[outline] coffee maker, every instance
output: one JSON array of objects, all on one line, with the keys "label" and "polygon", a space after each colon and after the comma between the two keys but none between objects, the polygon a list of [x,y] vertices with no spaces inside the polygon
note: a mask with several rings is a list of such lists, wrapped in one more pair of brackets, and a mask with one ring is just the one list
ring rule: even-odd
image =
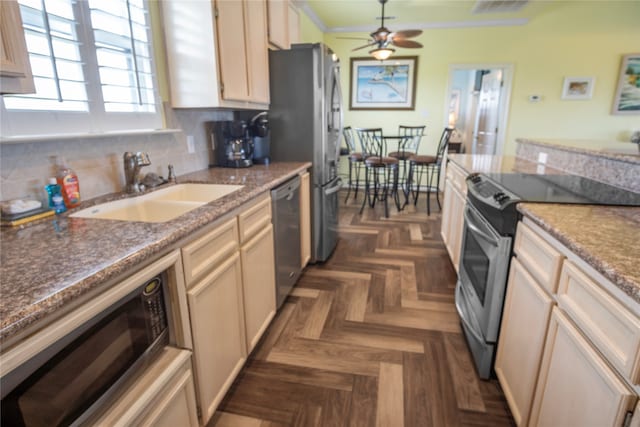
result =
[{"label": "coffee maker", "polygon": [[249,133],[249,128],[247,122],[243,120],[235,120],[231,121],[221,121],[212,123],[212,129],[214,141],[214,159],[217,166],[236,168],[241,168],[253,166],[253,160],[252,162],[254,147],[253,140]]},{"label": "coffee maker", "polygon": [[252,138],[254,147],[253,158],[253,162],[257,164],[264,164],[268,165],[270,162],[270,144],[269,125],[266,110],[253,116],[249,121],[249,131]]}]

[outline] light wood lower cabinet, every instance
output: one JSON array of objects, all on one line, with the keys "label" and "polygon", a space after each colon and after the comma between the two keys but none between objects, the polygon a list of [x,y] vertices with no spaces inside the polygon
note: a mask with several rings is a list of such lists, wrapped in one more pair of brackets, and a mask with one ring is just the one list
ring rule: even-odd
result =
[{"label": "light wood lower cabinet", "polygon": [[311,198],[310,175],[307,171],[300,176],[301,180],[300,185],[300,218],[301,260],[301,268],[305,268],[311,258]]},{"label": "light wood lower cabinet", "polygon": [[515,257],[511,262],[511,266],[506,296],[495,364],[495,371],[504,392],[516,424],[520,426],[525,425],[528,419],[540,366],[547,328],[554,303],[553,299],[543,291],[532,276]]},{"label": "light wood lower cabinet", "polygon": [[637,397],[619,378],[616,374],[592,347],[562,311],[556,307],[553,311],[531,417],[530,426],[580,426],[617,427],[622,426],[628,411],[633,411]]},{"label": "light wood lower cabinet", "polygon": [[191,352],[171,347],[165,347],[154,361],[126,392],[119,396],[106,412],[90,422],[91,425],[116,427],[141,426],[172,427],[176,426],[187,427],[195,427],[199,425],[196,409],[196,403],[191,365]]},{"label": "light wood lower cabinet", "polygon": [[246,358],[245,328],[242,289],[242,272],[239,255],[235,252],[231,257],[192,288],[187,291],[193,342],[193,350],[198,396],[201,407],[203,425],[210,419],[219,403],[243,365]]},{"label": "light wood lower cabinet", "polygon": [[273,226],[270,224],[241,248],[242,278],[244,302],[244,309],[246,333],[247,354],[254,348],[275,314],[276,309],[275,292],[275,272]]}]

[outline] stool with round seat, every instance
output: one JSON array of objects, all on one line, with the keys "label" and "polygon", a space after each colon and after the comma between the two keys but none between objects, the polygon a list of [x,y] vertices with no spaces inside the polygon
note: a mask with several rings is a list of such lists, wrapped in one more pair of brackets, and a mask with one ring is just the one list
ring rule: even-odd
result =
[{"label": "stool with round seat", "polygon": [[441,210],[441,204],[439,198],[439,192],[437,187],[440,180],[440,176],[441,164],[454,128],[445,128],[441,136],[435,156],[431,155],[414,155],[409,160],[409,167],[408,186],[411,190],[414,200],[414,205],[417,205],[417,201],[419,196],[419,190],[422,179],[426,174],[427,182],[427,212],[430,216],[430,195],[432,187],[434,183],[433,179],[435,174],[436,198],[439,207]]}]

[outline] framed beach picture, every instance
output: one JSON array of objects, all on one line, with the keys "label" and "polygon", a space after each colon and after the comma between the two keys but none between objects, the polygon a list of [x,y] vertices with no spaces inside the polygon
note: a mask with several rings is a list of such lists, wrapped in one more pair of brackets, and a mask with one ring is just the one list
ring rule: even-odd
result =
[{"label": "framed beach picture", "polygon": [[418,59],[416,55],[410,57],[395,57],[382,61],[376,60],[369,57],[363,58],[351,58],[350,106],[350,110],[415,110],[415,96],[417,65]]},{"label": "framed beach picture", "polygon": [[571,100],[576,100],[591,99],[594,87],[594,77],[565,77],[562,92],[562,99]]},{"label": "framed beach picture", "polygon": [[623,56],[618,79],[618,83],[613,105],[612,114],[625,115],[640,114],[640,53],[636,53]]}]

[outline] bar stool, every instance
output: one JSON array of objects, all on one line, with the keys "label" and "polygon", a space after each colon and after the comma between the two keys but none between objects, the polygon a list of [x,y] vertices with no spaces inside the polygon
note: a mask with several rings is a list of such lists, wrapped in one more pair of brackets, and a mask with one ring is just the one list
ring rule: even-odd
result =
[{"label": "bar stool", "polygon": [[419,189],[423,175],[427,176],[427,212],[430,216],[430,194],[432,187],[434,175],[436,175],[436,197],[439,208],[441,209],[441,204],[439,198],[439,192],[437,187],[440,179],[441,164],[454,128],[445,128],[441,136],[437,149],[436,156],[426,155],[416,155],[409,159],[409,178],[408,176],[409,188],[413,187],[412,191],[414,199],[414,205],[417,205],[417,201],[419,196]]},{"label": "bar stool", "polygon": [[398,130],[398,151],[389,152],[388,157],[398,158],[400,167],[399,174],[399,185],[402,186],[405,197],[405,206],[408,202],[408,196],[410,189],[408,185],[408,173],[407,161],[413,156],[417,154],[422,138],[425,134],[425,130],[426,126],[411,126],[399,125]]},{"label": "bar stool", "polygon": [[384,155],[386,148],[381,128],[372,128],[370,129],[356,129],[361,145],[363,151],[365,171],[365,195],[360,212],[362,214],[367,200],[372,209],[375,205],[376,200],[383,201],[385,209],[385,216],[389,217],[388,204],[388,198],[390,194],[394,195],[397,208],[400,210],[397,188],[398,180],[398,159],[390,157]]},{"label": "bar stool", "polygon": [[[353,187],[355,190],[354,195],[354,199],[357,199],[357,196],[359,184],[360,171],[362,167],[364,157],[362,152],[357,152],[356,145],[352,127],[348,126],[343,128],[343,135],[349,151],[348,158],[349,164],[348,175],[349,173],[348,191],[345,200],[346,203]],[[355,172],[355,187],[353,183],[353,175]]]}]

